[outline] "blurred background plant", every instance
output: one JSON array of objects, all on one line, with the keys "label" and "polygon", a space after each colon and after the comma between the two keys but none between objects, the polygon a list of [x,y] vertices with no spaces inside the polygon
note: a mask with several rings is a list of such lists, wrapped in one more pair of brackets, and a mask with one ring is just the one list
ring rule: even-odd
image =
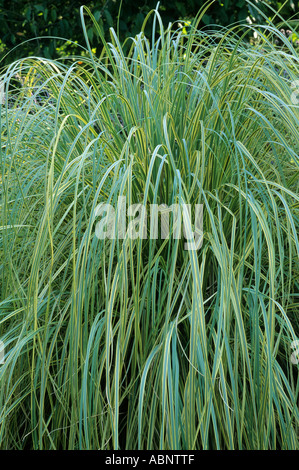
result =
[{"label": "blurred background plant", "polygon": [[[0,0],[0,56],[2,65],[26,56],[41,56],[53,59],[66,55],[79,54],[78,44],[85,44],[80,19],[79,10],[84,1],[72,0],[55,1],[47,0],[32,1],[24,0]],[[256,24],[265,23],[268,16],[277,26],[281,21],[280,16],[289,19],[295,18],[299,10],[299,1],[289,0],[283,2],[254,0],[250,2],[243,0],[215,0],[202,18],[200,27],[215,25],[227,26],[235,22],[245,23],[251,21]],[[118,31],[118,35],[122,43],[128,37],[136,35],[141,29],[144,20],[149,12],[156,7],[157,0],[138,1],[134,0],[95,0],[87,3],[106,38],[109,38],[109,28],[112,27]],[[191,21],[206,0],[189,0],[169,2],[161,0],[159,9],[165,23],[177,21]],[[92,25],[86,32],[95,49],[100,46],[101,41]],[[287,35],[294,43],[299,39],[296,31],[291,31],[289,25],[279,25],[291,33]],[[267,15],[263,17],[257,8]],[[151,33],[145,29],[146,34]],[[274,15],[279,11],[280,15]]]}]

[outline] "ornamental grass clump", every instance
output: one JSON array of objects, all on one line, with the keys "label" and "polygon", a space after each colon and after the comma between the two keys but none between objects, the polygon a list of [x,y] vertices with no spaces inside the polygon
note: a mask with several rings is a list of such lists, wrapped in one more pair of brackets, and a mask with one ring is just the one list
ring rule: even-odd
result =
[{"label": "ornamental grass clump", "polygon": [[[98,57],[93,54],[86,31],[85,6],[81,11],[89,56],[56,61],[32,57],[16,61],[1,72],[0,81],[4,83],[1,111],[0,199],[0,337],[5,347],[4,362],[0,367],[0,448],[9,449],[298,449],[298,363],[296,353],[298,330],[298,162],[299,94],[298,90],[299,64],[295,46],[274,26],[255,28],[249,25],[241,35],[239,26],[208,33],[197,29],[200,15],[186,36],[175,24],[165,29],[156,10],[145,19],[154,23],[151,39],[142,33],[131,39],[125,53],[113,28],[110,42],[106,42],[92,15],[95,29],[104,46]],[[125,197],[128,205],[141,204],[149,210],[150,205],[203,204],[203,235],[200,249],[186,251],[184,237],[150,238],[148,225],[145,237],[101,238],[96,237],[97,208],[102,202],[117,208],[119,197]],[[253,46],[246,39],[254,30],[258,39]],[[285,46],[275,46],[277,37]]]}]

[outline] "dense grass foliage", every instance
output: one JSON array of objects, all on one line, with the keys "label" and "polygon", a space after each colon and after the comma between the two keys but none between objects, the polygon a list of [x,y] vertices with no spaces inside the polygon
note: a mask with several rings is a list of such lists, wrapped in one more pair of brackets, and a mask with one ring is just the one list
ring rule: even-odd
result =
[{"label": "dense grass foliage", "polygon": [[[33,57],[11,64],[0,77],[5,83],[5,103],[1,105],[0,336],[5,345],[5,362],[0,367],[0,448],[6,449],[294,449],[298,447],[298,366],[289,360],[298,332],[298,214],[299,107],[291,83],[299,79],[299,62],[294,48],[275,27],[268,26],[256,46],[250,46],[236,35],[237,29],[221,30],[212,37],[193,28],[188,37],[170,28],[164,29],[158,12],[149,18],[160,38],[147,39],[142,33],[136,36],[126,57],[113,29],[110,43],[104,42],[100,58],[91,53],[83,64],[70,60],[67,64]],[[96,206],[103,201],[115,206],[120,195],[125,195],[129,204],[204,204],[204,237],[199,251],[185,251],[183,239],[99,239],[95,236]],[[274,44],[278,35],[285,47],[278,49]]]}]

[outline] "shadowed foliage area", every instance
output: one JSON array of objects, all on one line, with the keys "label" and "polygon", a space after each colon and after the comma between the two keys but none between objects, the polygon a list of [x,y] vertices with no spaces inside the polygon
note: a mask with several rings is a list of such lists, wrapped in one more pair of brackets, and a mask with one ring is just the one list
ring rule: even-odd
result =
[{"label": "shadowed foliage area", "polygon": [[[41,56],[53,59],[67,55],[83,53],[79,46],[85,43],[79,12],[82,1],[76,0],[0,0],[0,56],[2,63],[9,64],[14,60],[30,56]],[[287,0],[283,2],[271,0],[210,0],[210,6],[200,20],[200,26],[210,29],[217,25],[228,26],[236,22],[247,24],[248,19],[256,24],[267,24],[269,17],[279,28],[286,27],[291,33],[291,42],[299,39],[298,31],[293,30],[292,18],[296,18],[296,14],[299,10],[299,0]],[[148,13],[157,6],[157,0],[138,1],[134,0],[94,0],[88,2],[88,6],[97,21],[102,34],[108,42],[110,37],[109,29],[113,26],[121,43],[127,38],[138,34]],[[172,23],[179,20],[187,26],[195,17],[201,7],[205,4],[207,0],[181,0],[173,2],[162,0],[159,3],[159,10],[163,16],[164,24]],[[101,37],[91,25],[86,30],[89,40],[93,42],[93,48],[102,49]],[[144,30],[147,36],[151,36],[151,27],[149,23]],[[283,18],[288,19],[289,24],[285,24]]]}]

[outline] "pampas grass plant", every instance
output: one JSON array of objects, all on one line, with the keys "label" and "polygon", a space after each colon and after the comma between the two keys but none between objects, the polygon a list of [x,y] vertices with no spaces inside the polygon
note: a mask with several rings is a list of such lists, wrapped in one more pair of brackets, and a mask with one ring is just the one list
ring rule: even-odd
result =
[{"label": "pampas grass plant", "polygon": [[[32,57],[20,60],[2,70],[3,101],[1,105],[0,204],[0,337],[5,346],[5,361],[0,367],[0,448],[11,449],[298,449],[298,366],[290,360],[298,333],[298,152],[299,106],[292,85],[299,77],[299,64],[295,46],[271,24],[259,28],[249,25],[242,34],[239,25],[209,33],[197,29],[203,8],[187,35],[175,24],[165,29],[157,9],[144,20],[152,22],[152,37],[146,38],[143,32],[131,39],[125,53],[113,28],[109,43],[87,8],[80,8],[88,55],[56,61]],[[103,201],[117,207],[118,196],[126,196],[128,204],[203,204],[203,241],[199,251],[185,251],[183,239],[117,239],[99,239],[95,236],[96,206]],[[91,21],[104,46],[100,54],[93,54],[86,31],[86,22]],[[254,30],[257,39],[254,45],[245,40]],[[279,48],[274,44],[277,37],[285,44]]]}]

